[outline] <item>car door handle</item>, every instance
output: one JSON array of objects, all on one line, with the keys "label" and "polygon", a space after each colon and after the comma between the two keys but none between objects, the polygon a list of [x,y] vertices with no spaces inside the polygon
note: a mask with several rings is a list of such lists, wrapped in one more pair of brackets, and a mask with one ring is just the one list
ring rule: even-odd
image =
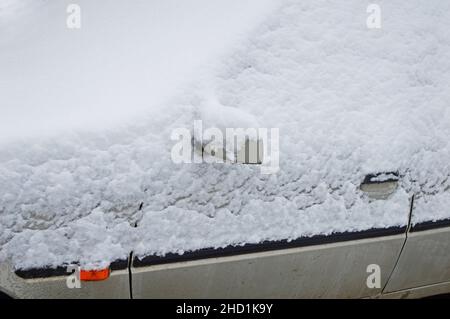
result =
[{"label": "car door handle", "polygon": [[398,172],[389,172],[387,173],[382,173],[370,174],[366,176],[364,180],[361,184],[360,188],[370,199],[377,200],[384,200],[394,193],[398,187],[399,181],[399,176]]}]

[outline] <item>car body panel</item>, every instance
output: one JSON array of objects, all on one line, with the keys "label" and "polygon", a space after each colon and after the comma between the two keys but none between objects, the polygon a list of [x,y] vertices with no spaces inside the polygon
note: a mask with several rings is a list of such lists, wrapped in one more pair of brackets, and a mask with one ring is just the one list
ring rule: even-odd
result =
[{"label": "car body panel", "polygon": [[450,292],[450,281],[442,283],[415,288],[402,290],[394,292],[388,293],[383,293],[375,298],[388,299],[417,299],[437,296],[448,295]]},{"label": "car body panel", "polygon": [[382,289],[370,289],[366,284],[368,275],[367,266],[371,264],[379,264],[382,274],[387,274],[381,277],[381,288],[385,285],[388,278],[394,267],[405,238],[404,234],[306,247],[295,248],[234,256],[214,258],[136,268],[132,268],[133,297],[138,298],[358,298],[377,295]]},{"label": "car body panel", "polygon": [[[57,273],[48,277],[33,278],[26,273],[15,272],[9,263],[0,263],[0,290],[13,298],[131,298],[230,298],[421,298],[450,292],[450,225],[441,221],[415,225],[411,229],[406,227],[319,236],[291,241],[287,241],[200,251],[173,256],[153,257],[147,260],[133,257],[133,263],[123,260],[114,267],[108,280],[93,282],[82,282],[82,288],[68,289],[66,282],[69,274]],[[367,287],[368,266],[373,264],[380,266],[381,281],[380,288]]]},{"label": "car body panel", "polygon": [[414,231],[409,233],[407,241],[401,255],[397,266],[386,288],[385,292],[391,292],[448,282],[450,282],[450,227],[439,228],[421,231]]},{"label": "car body panel", "polygon": [[65,276],[59,276],[46,278],[26,279],[20,277],[16,275],[12,267],[7,263],[0,263],[0,289],[5,293],[13,298],[30,299],[46,299],[61,298],[65,299],[82,298],[95,298],[104,299],[128,298],[130,297],[129,280],[129,274],[128,269],[112,271],[108,280],[93,282],[81,282],[81,288],[68,288],[67,284],[67,279],[70,273]]}]

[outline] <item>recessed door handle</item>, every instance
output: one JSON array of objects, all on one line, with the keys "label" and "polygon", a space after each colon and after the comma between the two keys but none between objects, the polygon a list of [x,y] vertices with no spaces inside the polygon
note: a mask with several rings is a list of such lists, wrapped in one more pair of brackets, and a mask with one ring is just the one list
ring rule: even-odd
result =
[{"label": "recessed door handle", "polygon": [[370,199],[379,200],[384,200],[394,193],[398,187],[399,180],[399,176],[398,172],[387,172],[389,173],[384,173],[370,174],[366,176],[360,187],[360,188]]}]

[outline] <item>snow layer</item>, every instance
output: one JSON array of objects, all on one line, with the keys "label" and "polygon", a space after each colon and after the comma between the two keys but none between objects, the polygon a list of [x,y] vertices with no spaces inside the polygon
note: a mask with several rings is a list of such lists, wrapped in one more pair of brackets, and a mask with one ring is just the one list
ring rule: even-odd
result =
[{"label": "snow layer", "polygon": [[81,8],[81,29],[71,30],[66,27],[67,7],[72,1],[68,0],[0,0],[0,87],[2,99],[2,115],[0,119],[0,142],[8,142],[14,139],[46,134],[49,138],[62,132],[85,130],[98,131],[116,125],[128,125],[143,113],[152,110],[155,114],[173,108],[163,102],[174,94],[176,89],[208,69],[213,62],[233,48],[234,43],[245,36],[265,15],[277,0],[249,0],[241,1],[213,0],[191,0],[187,1],[169,0],[135,0],[131,5],[125,0],[82,0],[74,2]]},{"label": "snow layer", "polygon": [[[171,99],[150,103],[143,92],[127,104],[114,89],[107,90],[108,101],[118,107],[135,103],[149,104],[134,123],[118,126],[104,125],[98,132],[76,130],[51,137],[43,136],[6,142],[0,148],[0,256],[11,260],[16,267],[25,268],[78,261],[90,267],[124,257],[132,250],[140,256],[259,242],[263,240],[294,239],[303,236],[407,225],[410,198],[414,193],[429,201],[417,203],[413,222],[450,217],[448,206],[450,139],[450,3],[446,1],[379,1],[382,11],[382,29],[370,30],[366,27],[366,5],[360,1],[290,1],[283,2],[226,56],[217,57],[188,84],[172,92]],[[280,128],[280,170],[276,175],[262,176],[258,167],[227,164],[173,164],[170,159],[170,132],[177,127],[191,127],[195,119],[203,119],[207,125],[238,127],[256,122],[261,127]],[[358,188],[366,174],[399,171],[400,185],[395,194],[383,201],[370,201]],[[79,91],[84,102],[92,97],[89,91]],[[120,89],[122,82],[107,82],[111,87]],[[1,77],[4,89],[11,74]],[[101,40],[97,45],[98,51],[104,47]]]}]

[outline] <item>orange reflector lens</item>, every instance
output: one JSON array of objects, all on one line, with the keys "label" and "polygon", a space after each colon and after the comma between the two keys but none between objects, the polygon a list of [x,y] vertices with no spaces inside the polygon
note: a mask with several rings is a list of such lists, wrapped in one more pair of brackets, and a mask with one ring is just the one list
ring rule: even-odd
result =
[{"label": "orange reflector lens", "polygon": [[83,281],[100,281],[105,280],[109,277],[110,273],[110,268],[105,268],[107,269],[95,270],[80,270],[80,280]]}]

